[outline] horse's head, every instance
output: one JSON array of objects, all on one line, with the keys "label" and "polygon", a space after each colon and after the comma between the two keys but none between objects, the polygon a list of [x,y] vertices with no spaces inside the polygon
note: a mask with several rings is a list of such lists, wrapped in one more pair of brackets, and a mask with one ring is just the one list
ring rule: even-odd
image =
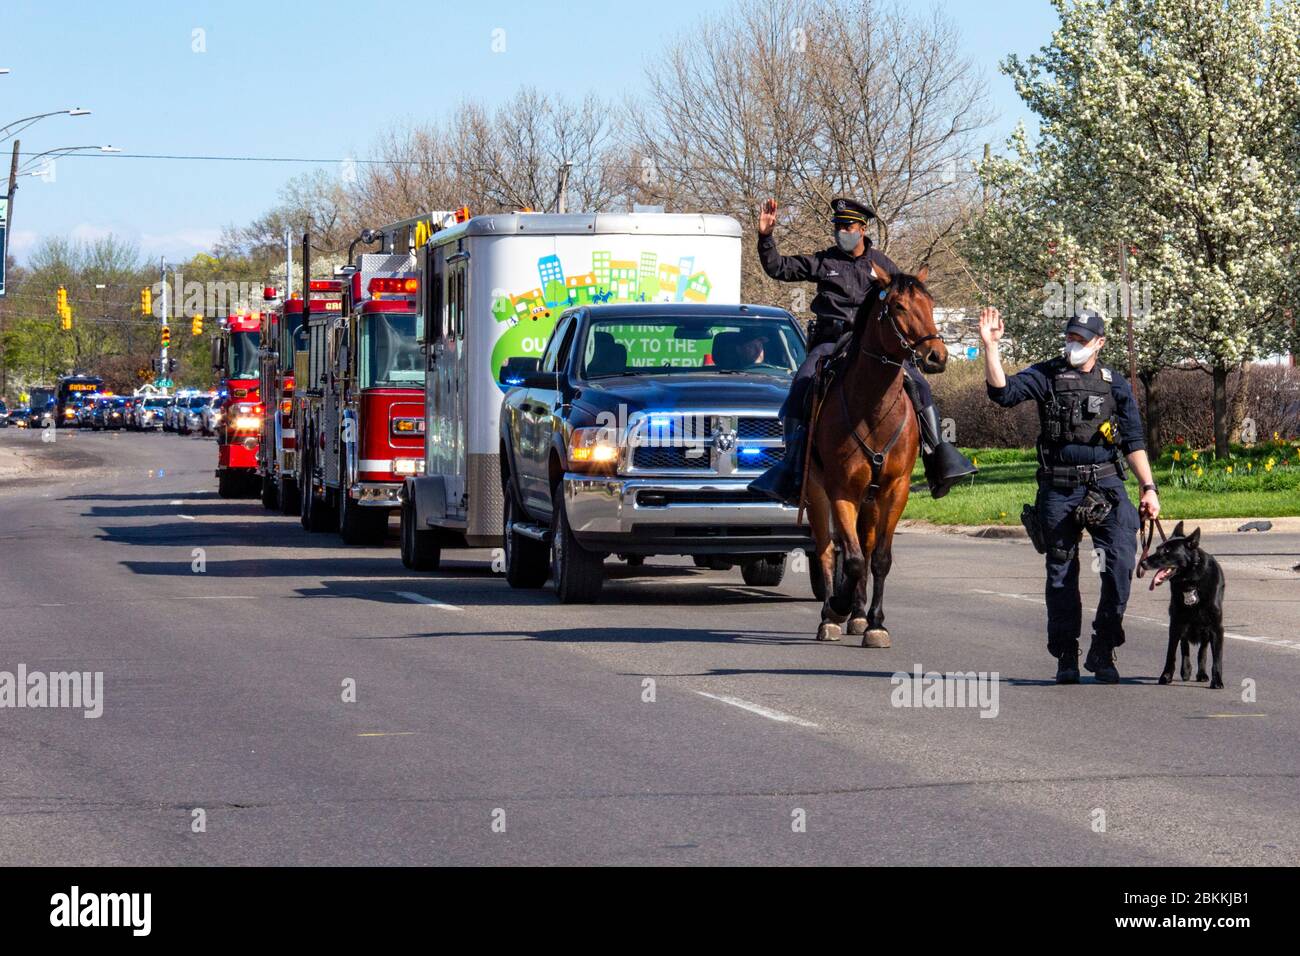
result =
[{"label": "horse's head", "polygon": [[891,274],[874,262],[872,270],[878,284],[880,301],[867,301],[865,311],[870,326],[863,331],[864,341],[873,343],[884,356],[900,362],[910,358],[926,373],[943,372],[948,358],[948,352],[935,324],[933,313],[933,300],[924,283],[928,275],[928,266],[923,265],[916,275]]}]

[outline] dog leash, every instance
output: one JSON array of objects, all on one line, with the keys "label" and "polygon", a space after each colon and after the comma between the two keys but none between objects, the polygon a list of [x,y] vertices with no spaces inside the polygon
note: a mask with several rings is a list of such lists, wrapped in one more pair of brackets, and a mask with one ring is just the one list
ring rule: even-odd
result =
[{"label": "dog leash", "polygon": [[1140,536],[1142,540],[1142,550],[1135,574],[1139,578],[1144,577],[1143,563],[1148,556],[1155,532],[1158,530],[1162,544],[1168,540],[1160,521],[1158,518],[1142,518],[1140,524]]}]

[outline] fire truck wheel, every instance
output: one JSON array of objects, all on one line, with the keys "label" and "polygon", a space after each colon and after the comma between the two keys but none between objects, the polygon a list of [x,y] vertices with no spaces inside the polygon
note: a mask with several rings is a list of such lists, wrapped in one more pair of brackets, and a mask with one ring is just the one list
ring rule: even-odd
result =
[{"label": "fire truck wheel", "polygon": [[558,484],[553,492],[551,569],[556,595],[562,603],[593,603],[598,599],[604,580],[603,563],[604,555],[586,550],[578,543],[569,525],[565,508],[562,487]]},{"label": "fire truck wheel", "polygon": [[381,544],[386,536],[388,524],[388,513],[386,509],[365,509],[352,502],[346,491],[341,489],[338,511],[338,531],[344,543],[351,545],[374,545]]},{"label": "fire truck wheel", "polygon": [[240,492],[239,484],[234,477],[229,471],[221,471],[218,477],[218,493],[220,498],[231,498],[238,497]]},{"label": "fire truck wheel", "polygon": [[264,507],[268,510],[278,510],[278,487],[276,481],[269,475],[264,474],[261,478],[261,501]]},{"label": "fire truck wheel", "polygon": [[[302,484],[302,505],[300,513],[302,526],[309,532],[316,533],[331,530],[330,514],[323,500],[317,497],[308,480]],[[314,463],[311,456],[304,456],[304,476],[309,476],[313,473]]]},{"label": "fire truck wheel", "polygon": [[538,588],[544,586],[550,570],[548,547],[543,543],[526,537],[511,530],[520,513],[513,487],[508,486],[504,496],[503,537],[506,580],[511,587],[522,589]]},{"label": "fire truck wheel", "polygon": [[404,501],[401,508],[400,547],[402,563],[409,570],[429,572],[439,570],[441,550],[437,543],[436,533],[428,530],[418,530],[415,525],[416,518],[414,504],[410,501]]},{"label": "fire truck wheel", "polygon": [[278,480],[277,499],[281,513],[285,515],[298,515],[301,504],[298,498],[298,485],[294,479],[285,477],[282,473]]},{"label": "fire truck wheel", "polygon": [[784,555],[778,554],[744,559],[741,563],[742,576],[745,583],[751,586],[775,587],[779,585],[784,577],[785,569]]}]

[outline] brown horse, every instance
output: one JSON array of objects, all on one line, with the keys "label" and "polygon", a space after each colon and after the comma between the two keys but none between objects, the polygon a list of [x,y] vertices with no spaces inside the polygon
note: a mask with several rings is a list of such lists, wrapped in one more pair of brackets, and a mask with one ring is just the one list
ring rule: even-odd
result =
[{"label": "brown horse", "polygon": [[[812,574],[821,576],[822,620],[817,633],[818,640],[838,640],[847,617],[849,634],[862,634],[864,647],[891,647],[889,634],[884,626],[883,591],[892,560],[892,537],[908,498],[910,478],[919,448],[919,430],[913,408],[904,390],[903,362],[910,358],[925,372],[942,372],[949,355],[933,321],[933,299],[923,284],[929,272],[924,265],[915,276],[888,273],[876,265],[877,289],[858,311],[845,367],[820,399],[810,435],[809,480],[805,483],[811,528],[818,558]],[[867,565],[872,577],[872,603],[866,608]],[[842,553],[842,575],[837,573],[836,544]]]}]

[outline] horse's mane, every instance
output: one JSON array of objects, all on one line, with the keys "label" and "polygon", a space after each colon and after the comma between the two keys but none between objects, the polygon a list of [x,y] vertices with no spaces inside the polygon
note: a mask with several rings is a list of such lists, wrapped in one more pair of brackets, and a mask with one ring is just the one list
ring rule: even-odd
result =
[{"label": "horse's mane", "polygon": [[[871,293],[858,309],[855,316],[851,344],[855,349],[861,346],[861,342],[867,328],[867,316],[875,309],[880,307],[879,288],[873,284]],[[899,272],[892,274],[889,292],[893,295],[900,296],[912,290],[918,291],[933,301],[933,297],[924,283],[914,275]]]}]

